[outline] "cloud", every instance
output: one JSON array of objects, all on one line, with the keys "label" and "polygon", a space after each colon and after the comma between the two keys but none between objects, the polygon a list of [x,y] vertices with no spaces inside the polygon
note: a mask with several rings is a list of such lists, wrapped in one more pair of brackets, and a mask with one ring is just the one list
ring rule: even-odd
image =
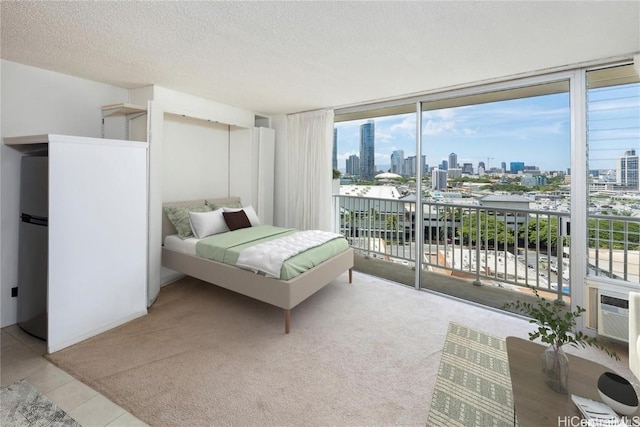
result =
[{"label": "cloud", "polygon": [[456,123],[453,121],[438,121],[428,120],[422,127],[422,131],[423,135],[440,135],[450,133],[457,133],[456,127]]}]

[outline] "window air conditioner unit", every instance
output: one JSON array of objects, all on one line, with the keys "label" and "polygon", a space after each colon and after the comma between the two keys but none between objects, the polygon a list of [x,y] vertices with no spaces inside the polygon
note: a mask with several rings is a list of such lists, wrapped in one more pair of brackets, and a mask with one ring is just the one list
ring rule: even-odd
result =
[{"label": "window air conditioner unit", "polygon": [[628,294],[612,292],[601,288],[599,291],[598,318],[598,335],[615,339],[624,342],[628,342],[629,328],[629,305]]}]

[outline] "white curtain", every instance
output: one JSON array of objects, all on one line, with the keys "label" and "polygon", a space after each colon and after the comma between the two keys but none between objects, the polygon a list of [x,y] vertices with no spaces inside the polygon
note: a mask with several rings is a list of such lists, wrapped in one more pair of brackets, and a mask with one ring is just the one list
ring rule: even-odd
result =
[{"label": "white curtain", "polygon": [[331,159],[333,142],[334,110],[323,110],[317,111],[287,115],[287,181],[285,185],[287,212],[287,226],[301,230],[315,229],[331,231],[332,199],[332,164]]}]

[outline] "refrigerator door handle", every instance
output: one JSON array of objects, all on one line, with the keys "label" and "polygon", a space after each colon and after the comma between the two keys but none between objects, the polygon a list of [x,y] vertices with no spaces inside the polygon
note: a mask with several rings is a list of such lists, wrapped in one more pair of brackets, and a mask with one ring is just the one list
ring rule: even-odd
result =
[{"label": "refrigerator door handle", "polygon": [[48,220],[46,217],[42,217],[23,213],[22,212],[21,217],[22,222],[33,224],[33,225],[48,226]]}]

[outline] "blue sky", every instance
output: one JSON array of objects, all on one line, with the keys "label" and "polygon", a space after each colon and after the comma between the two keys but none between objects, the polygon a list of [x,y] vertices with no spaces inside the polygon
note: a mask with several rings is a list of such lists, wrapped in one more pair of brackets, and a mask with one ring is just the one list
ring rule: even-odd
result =
[{"label": "blue sky", "polygon": [[[542,171],[559,170],[566,171],[570,166],[570,113],[568,93],[556,94],[423,112],[423,152],[430,167],[440,164],[452,152],[457,154],[459,164],[471,162],[476,172],[479,161],[484,161],[490,167],[500,167],[501,162],[506,162],[508,170],[510,162],[523,162],[529,166],[538,166]],[[637,117],[640,86],[633,85],[631,99],[620,93],[601,93],[597,99],[601,102],[591,108],[601,110],[610,119],[600,122],[609,127],[613,126],[611,118],[621,114],[620,106],[634,102],[635,110],[626,110],[627,120],[636,121],[636,129],[626,129],[627,137],[631,136],[631,140],[618,139],[616,143],[605,142],[612,151],[593,152],[593,158],[601,157],[603,161],[593,162],[592,168],[615,168],[615,159],[631,148],[639,149]],[[415,114],[375,118],[375,139],[376,165],[390,165],[390,154],[395,150],[403,149],[405,157],[415,155]],[[359,126],[367,120],[335,123],[338,133],[338,168],[344,171],[346,158],[353,154],[359,155]]]}]

